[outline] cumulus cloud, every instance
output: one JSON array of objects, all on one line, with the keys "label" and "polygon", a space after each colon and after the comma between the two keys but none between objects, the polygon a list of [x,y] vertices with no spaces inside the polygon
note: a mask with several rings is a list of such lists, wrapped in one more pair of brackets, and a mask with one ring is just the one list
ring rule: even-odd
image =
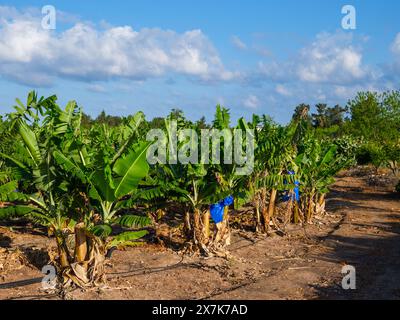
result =
[{"label": "cumulus cloud", "polygon": [[368,76],[369,69],[362,64],[362,51],[352,45],[352,38],[351,34],[338,33],[334,34],[322,33],[317,36],[315,41],[309,46],[304,48],[300,51],[299,62],[296,72],[300,80],[309,82],[342,83],[352,82],[356,80],[360,80]]},{"label": "cumulus cloud", "polygon": [[101,81],[117,78],[124,78],[142,80],[153,77],[158,77],[172,73],[180,74],[203,81],[225,81],[234,79],[237,74],[226,69],[223,64],[215,48],[201,30],[192,30],[182,33],[155,28],[149,29],[134,30],[129,26],[107,27],[101,31],[89,23],[78,22],[71,27],[61,32],[45,30],[41,27],[41,16],[24,12],[19,12],[13,8],[7,7],[0,7],[0,74],[4,77],[23,83],[38,85],[50,85],[56,77],[72,78],[88,81]]},{"label": "cumulus cloud", "polygon": [[[265,101],[268,96],[275,97],[279,102],[275,105],[284,105],[288,107],[293,107],[300,103],[314,103],[323,102],[333,104],[340,103],[344,104],[358,92],[367,90],[374,91],[382,91],[396,88],[395,74],[400,75],[400,33],[392,44],[391,49],[398,62],[396,66],[391,64],[391,70],[382,66],[370,65],[364,62],[362,46],[367,39],[354,36],[350,33],[339,32],[333,33],[320,33],[308,44],[304,46],[286,60],[258,61],[257,70],[248,72],[243,78],[245,85],[253,87],[253,94]],[[248,96],[246,102],[247,107],[254,105]]]},{"label": "cumulus cloud", "polygon": [[289,82],[300,81],[306,83],[314,83],[340,85],[369,81],[377,79],[380,75],[379,71],[367,65],[363,64],[363,54],[361,48],[355,45],[352,34],[342,33],[344,32],[328,33],[323,32],[317,35],[315,39],[308,45],[299,50],[295,56],[289,61],[274,61],[269,63],[259,62],[257,75],[250,75],[249,80],[269,80]]}]

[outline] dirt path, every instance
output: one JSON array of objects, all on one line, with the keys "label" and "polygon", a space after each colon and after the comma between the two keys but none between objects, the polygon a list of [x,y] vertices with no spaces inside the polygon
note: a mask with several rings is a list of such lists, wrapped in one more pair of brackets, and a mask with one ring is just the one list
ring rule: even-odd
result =
[{"label": "dirt path", "polygon": [[[235,230],[230,251],[233,257],[228,260],[217,258],[206,259],[182,256],[173,251],[154,245],[122,251],[115,251],[107,267],[108,287],[84,292],[76,289],[69,298],[79,299],[276,299],[400,299],[400,198],[387,190],[369,187],[363,178],[341,177],[333,188],[327,204],[328,216],[305,228],[292,226],[285,237],[254,238],[254,234],[240,230]],[[44,236],[11,231],[0,226],[0,247],[19,248],[33,265],[28,267],[14,260],[14,268],[1,267],[6,259],[0,260],[0,299],[52,299],[57,297],[40,291],[40,282],[42,275],[38,267],[42,266],[40,250],[53,243]],[[342,290],[342,267],[345,263],[356,267],[357,290]]]},{"label": "dirt path", "polygon": [[[304,256],[299,256],[293,266],[286,265],[280,272],[272,276],[262,278],[253,284],[236,291],[238,297],[246,297],[256,299],[284,299],[288,298],[305,299],[400,299],[400,208],[399,197],[391,192],[381,191],[368,187],[362,179],[346,178],[340,178],[336,184],[329,198],[328,211],[341,214],[341,219],[326,235],[320,236],[316,235],[310,236],[311,244],[302,247],[301,243],[293,244],[297,252],[302,249],[309,248]],[[343,290],[341,284],[343,276],[341,272],[343,265],[353,265],[356,270],[357,290]],[[230,298],[225,293],[218,298]]]}]

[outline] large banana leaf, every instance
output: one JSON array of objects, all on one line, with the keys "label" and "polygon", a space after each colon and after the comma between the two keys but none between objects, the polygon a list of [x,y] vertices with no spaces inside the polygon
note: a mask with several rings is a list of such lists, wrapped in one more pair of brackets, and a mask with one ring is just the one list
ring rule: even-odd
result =
[{"label": "large banana leaf", "polygon": [[112,165],[118,160],[125,151],[128,146],[131,145],[135,136],[138,136],[138,129],[140,125],[144,120],[145,118],[144,113],[139,111],[135,114],[131,120],[130,119],[129,126],[125,128],[128,129],[128,137],[124,139],[126,140],[125,142],[112,159],[111,164]]},{"label": "large banana leaf", "polygon": [[59,165],[67,172],[81,180],[84,183],[88,183],[90,186],[90,190],[89,194],[91,197],[100,201],[103,200],[96,185],[101,185],[101,181],[95,180],[95,181],[100,183],[95,184],[85,172],[78,165],[68,158],[62,153],[59,151],[54,151],[53,154],[54,158]]},{"label": "large banana leaf", "polygon": [[329,149],[325,154],[321,161],[320,161],[319,165],[329,165],[335,157],[337,149],[337,146],[334,145],[329,148]]},{"label": "large banana leaf", "polygon": [[150,145],[151,142],[141,143],[138,148],[132,150],[125,156],[117,160],[112,170],[121,177],[117,180],[118,184],[116,186],[115,193],[115,197],[119,198],[130,193],[135,189],[136,189],[139,183],[147,174],[149,170],[149,167],[146,156],[147,150]]},{"label": "large banana leaf", "polygon": [[90,180],[96,190],[100,195],[103,200],[110,202],[112,202],[116,200],[115,194],[115,190],[111,187],[108,179],[106,178],[104,170],[101,169],[97,171],[90,177]]},{"label": "large banana leaf", "polygon": [[120,234],[114,237],[114,239],[107,244],[107,247],[110,248],[120,246],[133,246],[138,245],[138,242],[134,241],[141,238],[147,234],[148,234],[148,231],[144,230],[139,230],[141,231],[128,231]]},{"label": "large banana leaf", "polygon": [[64,155],[64,154],[57,150],[53,152],[53,154],[54,158],[59,165],[66,171],[74,176],[78,178],[83,182],[87,182],[90,180],[89,179],[82,169],[75,163]]},{"label": "large banana leaf", "polygon": [[36,165],[39,165],[42,160],[42,158],[37,140],[35,133],[22,121],[19,118],[18,123],[18,130],[30,154]]},{"label": "large banana leaf", "polygon": [[90,229],[89,231],[94,235],[98,237],[108,237],[112,232],[112,227],[106,224],[100,224],[102,225],[97,225]]},{"label": "large banana leaf", "polygon": [[24,216],[30,213],[35,210],[35,208],[30,206],[24,205],[12,205],[14,206],[9,206],[4,208],[0,208],[0,219],[4,219],[16,217]]},{"label": "large banana leaf", "polygon": [[75,101],[69,101],[64,111],[60,109],[58,110],[59,114],[58,118],[57,119],[59,123],[57,123],[54,129],[54,135],[61,135],[67,132],[69,126],[74,118],[74,115],[76,107],[77,106]]},{"label": "large banana leaf", "polygon": [[147,226],[151,223],[151,219],[150,218],[146,216],[129,215],[126,215],[119,217],[115,222],[123,227],[132,228],[143,228]]}]

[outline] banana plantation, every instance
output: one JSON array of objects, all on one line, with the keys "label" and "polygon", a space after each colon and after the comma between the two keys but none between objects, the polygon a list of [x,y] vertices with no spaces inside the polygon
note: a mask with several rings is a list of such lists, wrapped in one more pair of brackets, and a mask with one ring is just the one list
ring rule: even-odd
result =
[{"label": "banana plantation", "polygon": [[[278,126],[267,118],[254,117],[250,123],[241,118],[236,125],[231,123],[227,109],[217,107],[212,127],[221,130],[241,127],[254,128],[256,142],[254,171],[248,176],[235,175],[235,164],[157,164],[150,166],[146,159],[146,152],[150,145],[146,138],[146,122],[144,114],[140,112],[124,120],[124,124],[114,127],[96,125],[86,128],[81,126],[82,111],[73,100],[64,109],[57,105],[55,96],[39,99],[33,91],[28,97],[26,104],[19,102],[15,109],[2,123],[1,158],[1,201],[0,218],[4,219],[24,216],[48,228],[49,236],[54,237],[58,250],[57,255],[52,258],[52,263],[56,266],[62,285],[75,284],[81,286],[94,285],[103,280],[103,265],[108,251],[116,247],[137,245],[139,239],[145,236],[154,216],[165,211],[180,210],[184,216],[183,229],[187,237],[187,252],[197,252],[203,255],[224,254],[230,238],[229,221],[230,208],[239,209],[243,204],[252,203],[254,207],[254,231],[268,233],[275,232],[287,223],[311,223],[314,215],[324,213],[325,196],[335,174],[350,164],[353,159],[340,149],[336,141],[318,141],[311,132],[303,131],[302,121],[294,121],[286,127]],[[229,196],[233,197],[232,205],[223,206],[223,219],[213,226],[210,216],[210,204],[216,203]],[[274,208],[285,192],[287,209],[283,216],[278,216]],[[179,129],[201,129],[184,121],[179,121]],[[298,195],[294,191],[295,187],[299,189]]]},{"label": "banana plantation", "polygon": [[[170,123],[175,121],[178,131],[189,129],[201,136],[201,130],[205,128],[227,132],[251,132],[254,143],[252,170],[247,174],[237,175],[238,163],[220,161],[190,162],[170,161],[149,163],[147,156],[154,142],[148,140],[148,132],[155,128],[142,112],[123,118],[117,125],[96,122],[88,124],[82,109],[73,100],[64,107],[58,105],[56,96],[40,97],[34,92],[30,92],[25,102],[18,100],[13,112],[1,116],[0,128],[0,220],[9,223],[30,223],[44,232],[50,243],[48,250],[49,264],[56,269],[56,291],[62,293],[74,288],[86,289],[104,286],[107,282],[106,264],[113,259],[115,250],[137,250],[153,243],[159,232],[160,221],[166,217],[175,221],[181,242],[175,252],[184,257],[215,258],[228,260],[236,258],[230,250],[234,231],[242,229],[240,217],[246,214],[247,237],[254,239],[265,238],[279,239],[287,237],[291,229],[298,227],[305,228],[321,222],[328,216],[326,202],[337,175],[356,164],[356,150],[361,141],[349,135],[336,136],[323,135],[308,124],[308,109],[304,108],[286,125],[277,124],[268,117],[254,115],[250,122],[241,117],[237,122],[231,121],[229,110],[220,106],[216,107],[214,119],[210,124],[189,121],[179,112],[173,112],[156,127],[170,140],[176,138],[178,149],[185,153],[186,140],[172,135]],[[218,159],[223,159],[228,141],[221,135],[219,144],[209,146],[207,151],[219,155]],[[193,148],[199,150],[205,146],[198,140]],[[173,156],[169,147],[163,156]],[[163,242],[163,246],[168,248],[169,242]]]}]

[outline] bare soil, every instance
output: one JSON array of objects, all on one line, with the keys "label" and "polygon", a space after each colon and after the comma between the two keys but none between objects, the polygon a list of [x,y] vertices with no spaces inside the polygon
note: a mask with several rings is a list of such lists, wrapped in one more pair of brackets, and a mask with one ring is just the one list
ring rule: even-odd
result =
[{"label": "bare soil", "polygon": [[[107,286],[91,290],[75,290],[67,296],[72,299],[268,299],[400,299],[400,198],[393,190],[393,182],[372,183],[370,178],[347,173],[338,178],[327,201],[327,215],[321,219],[316,219],[313,225],[288,227],[284,236],[276,235],[272,237],[257,236],[247,228],[233,229],[232,244],[229,248],[232,259],[191,257],[181,254],[171,245],[148,243],[143,246],[114,252],[107,263]],[[53,239],[47,237],[43,230],[22,224],[0,226],[0,299],[60,299],[57,295],[43,291],[40,283],[43,276],[40,269],[49,260],[45,250],[53,245]],[[356,268],[357,290],[343,290],[341,284],[344,275],[340,272],[346,263]],[[232,226],[240,225],[234,221],[242,217],[232,215]]]}]

